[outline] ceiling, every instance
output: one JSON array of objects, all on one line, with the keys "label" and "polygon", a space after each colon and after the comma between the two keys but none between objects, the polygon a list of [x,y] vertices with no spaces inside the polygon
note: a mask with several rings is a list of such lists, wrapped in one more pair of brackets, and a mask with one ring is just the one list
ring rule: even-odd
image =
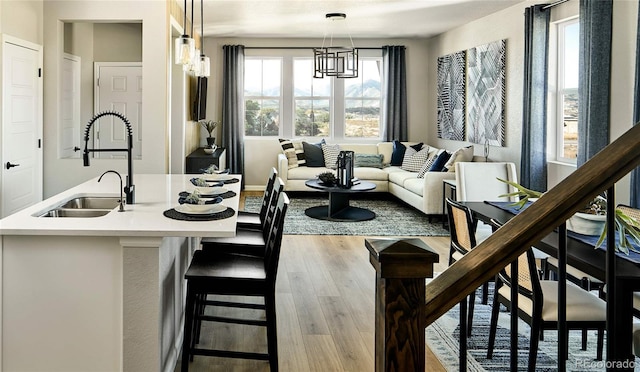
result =
[{"label": "ceiling", "polygon": [[[524,0],[252,0],[202,0],[204,4],[204,36],[212,37],[317,38],[333,32],[335,37],[350,35],[354,38],[421,38],[433,36],[518,3]],[[346,20],[332,22],[325,19],[325,14],[335,12],[346,13]],[[200,30],[200,0],[194,0],[195,26]],[[189,19],[191,12],[191,0],[187,3]],[[184,1],[177,0],[182,7]]]}]

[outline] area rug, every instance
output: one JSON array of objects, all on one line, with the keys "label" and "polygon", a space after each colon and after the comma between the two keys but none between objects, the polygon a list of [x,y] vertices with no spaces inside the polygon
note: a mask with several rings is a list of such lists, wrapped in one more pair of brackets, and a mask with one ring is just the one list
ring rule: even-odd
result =
[{"label": "area rug", "polygon": [[[481,293],[479,289],[476,296],[472,334],[468,341],[468,360],[467,371],[508,371],[510,364],[510,316],[505,307],[501,306],[495,346],[492,359],[486,359],[490,324],[491,307],[493,290],[491,285],[489,302],[486,306],[481,303]],[[426,328],[426,340],[427,344],[441,362],[447,371],[459,371],[459,308],[456,306],[443,316]],[[567,371],[606,371],[604,362],[595,360],[596,355],[597,335],[595,331],[588,331],[588,337],[587,350],[581,350],[581,331],[569,331],[569,359],[566,363]],[[544,340],[539,342],[539,347],[536,365],[536,371],[557,371],[557,335],[555,331],[547,330],[544,334]],[[525,370],[528,362],[530,328],[525,322],[520,321],[518,327],[518,365],[520,370]],[[606,359],[606,334],[603,354]],[[640,359],[636,359],[636,366],[640,365]]]},{"label": "area rug", "polygon": [[[313,219],[305,215],[304,211],[310,207],[329,204],[326,195],[309,196],[303,195],[289,194],[291,200],[284,224],[284,234],[295,235],[343,235],[366,236],[449,236],[448,231],[442,228],[441,220],[434,218],[431,223],[426,215],[392,197],[383,195],[351,200],[350,205],[369,209],[376,213],[374,220],[355,222],[336,222]],[[259,211],[262,197],[246,197],[244,209],[248,211]]]}]

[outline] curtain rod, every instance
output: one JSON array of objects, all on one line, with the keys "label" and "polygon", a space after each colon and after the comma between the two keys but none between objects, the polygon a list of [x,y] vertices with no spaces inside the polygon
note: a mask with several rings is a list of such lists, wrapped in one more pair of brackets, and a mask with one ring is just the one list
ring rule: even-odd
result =
[{"label": "curtain rod", "polygon": [[561,4],[570,0],[559,0],[557,1],[542,7],[542,10],[545,10]]},{"label": "curtain rod", "polygon": [[[307,49],[312,49],[317,48],[319,47],[245,47],[245,49],[292,49],[296,50]],[[357,47],[354,49],[371,50],[380,50],[383,48],[381,47]]]}]

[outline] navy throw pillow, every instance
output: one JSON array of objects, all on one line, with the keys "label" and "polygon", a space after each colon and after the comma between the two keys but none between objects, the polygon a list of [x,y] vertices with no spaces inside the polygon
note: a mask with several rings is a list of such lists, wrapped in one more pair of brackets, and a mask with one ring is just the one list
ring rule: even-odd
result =
[{"label": "navy throw pillow", "polygon": [[306,167],[325,167],[324,154],[323,156],[322,145],[326,142],[323,138],[319,143],[313,143],[302,142],[303,148],[305,154],[306,162]]},{"label": "navy throw pillow", "polygon": [[431,172],[441,172],[444,166],[451,156],[451,155],[452,154],[445,151],[438,155],[438,156],[434,162],[429,170]]},{"label": "navy throw pillow", "polygon": [[[395,166],[401,166],[403,162],[406,149],[406,146],[397,140],[393,140],[393,148],[390,165]],[[416,144],[410,146],[418,152],[423,148],[423,142]]]}]

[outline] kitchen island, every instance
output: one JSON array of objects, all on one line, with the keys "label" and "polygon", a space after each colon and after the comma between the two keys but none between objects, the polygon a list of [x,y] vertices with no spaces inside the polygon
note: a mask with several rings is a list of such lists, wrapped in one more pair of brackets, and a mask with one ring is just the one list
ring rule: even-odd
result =
[{"label": "kitchen island", "polygon": [[[201,237],[235,236],[236,216],[212,221],[189,221],[170,219],[162,213],[177,206],[179,193],[195,189],[189,180],[195,175],[136,175],[136,204],[126,205],[124,213],[115,208],[103,216],[78,218],[74,217],[39,217],[48,210],[74,197],[89,196],[120,196],[120,181],[116,175],[105,175],[100,183],[95,178],[0,220],[1,336],[0,363],[3,371],[26,370],[51,371],[173,371],[179,354],[184,314],[184,274]],[[236,195],[223,200],[223,204],[237,212],[240,192],[240,182],[223,185]]]}]

